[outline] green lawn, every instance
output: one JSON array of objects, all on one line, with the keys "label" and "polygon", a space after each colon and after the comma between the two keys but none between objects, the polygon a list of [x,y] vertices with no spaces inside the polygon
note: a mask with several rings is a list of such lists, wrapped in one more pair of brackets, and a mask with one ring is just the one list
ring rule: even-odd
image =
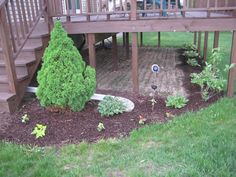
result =
[{"label": "green lawn", "polygon": [[61,176],[65,177],[80,176],[129,176],[133,177],[158,176],[187,176],[196,177],[213,176],[226,177],[235,176],[236,172],[236,111],[236,99],[230,99],[224,98],[213,105],[196,113],[187,113],[166,124],[152,125],[133,131],[130,137],[122,139],[117,139],[103,140],[95,144],[82,143],[78,145],[69,145],[59,148],[52,147],[50,148],[32,148],[24,146],[15,145],[4,142],[0,143],[0,176],[9,177],[52,177]]},{"label": "green lawn", "polygon": [[[189,32],[162,32],[161,35],[161,47],[171,47],[178,48],[182,47],[185,43],[193,43],[194,35],[193,33]],[[225,66],[225,65],[230,63],[231,48],[232,40],[232,33],[228,32],[221,32],[220,35],[219,46],[223,54],[224,59],[220,65],[219,67],[223,70]],[[143,33],[143,43],[144,45],[153,46],[157,46],[157,32],[151,32],[149,33]],[[209,33],[209,41],[208,43],[209,49],[208,55],[209,55],[212,49],[214,36],[213,33]],[[202,47],[201,53],[203,53],[204,41],[204,33],[202,33],[202,38],[201,43],[202,41],[201,49]],[[227,73],[223,72],[222,73],[225,79],[227,79],[228,75]],[[118,41],[120,43],[122,42],[122,38],[119,38]],[[236,91],[236,80],[235,82],[235,93]],[[130,35],[130,44],[131,42],[131,33]]]}]

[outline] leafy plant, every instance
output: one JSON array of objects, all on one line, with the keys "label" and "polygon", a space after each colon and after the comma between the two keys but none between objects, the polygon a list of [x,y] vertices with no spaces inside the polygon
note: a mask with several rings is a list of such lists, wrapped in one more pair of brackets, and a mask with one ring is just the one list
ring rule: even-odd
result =
[{"label": "leafy plant", "polygon": [[124,103],[117,98],[115,97],[109,96],[105,96],[103,100],[98,104],[98,108],[99,112],[101,115],[101,116],[105,116],[107,117],[112,116],[116,114],[122,113],[124,112],[126,107],[125,107]]},{"label": "leafy plant", "polygon": [[34,128],[33,132],[30,134],[36,135],[36,139],[40,138],[45,136],[45,133],[47,126],[40,124],[36,124],[36,126]]},{"label": "leafy plant", "polygon": [[198,50],[197,49],[196,45],[192,44],[184,44],[183,49],[189,51],[193,50],[194,51]]},{"label": "leafy plant", "polygon": [[186,51],[184,52],[184,56],[188,59],[196,58],[200,55],[199,54],[197,51],[191,50],[190,51]]},{"label": "leafy plant", "polygon": [[95,70],[89,66],[86,65],[77,49],[73,44],[73,42],[67,35],[61,24],[61,22],[57,21],[54,28],[51,33],[51,37],[48,48],[47,47],[43,56],[43,62],[41,70],[38,73],[37,79],[39,84],[36,94],[39,100],[41,105],[47,107],[69,108],[75,111],[79,111],[83,109],[85,104],[90,98],[93,94],[96,86],[96,77]]},{"label": "leafy plant", "polygon": [[29,118],[27,114],[24,114],[21,118],[21,122],[23,123],[27,123],[29,120]]},{"label": "leafy plant", "polygon": [[100,122],[97,127],[97,130],[100,132],[104,130],[105,130],[104,124]]},{"label": "leafy plant", "polygon": [[143,116],[139,115],[139,123],[140,125],[144,125],[146,123],[147,119],[146,120]]},{"label": "leafy plant", "polygon": [[194,67],[199,66],[198,61],[194,58],[189,58],[187,61],[187,62],[189,65]]},{"label": "leafy plant", "polygon": [[[217,92],[222,91],[226,82],[226,81],[221,74],[222,72],[218,69],[218,65],[219,65],[222,59],[222,56],[219,49],[213,49],[212,52],[212,54],[209,60],[209,62],[206,62],[206,66],[204,68],[202,72],[198,73],[192,73],[191,76],[191,83],[193,83],[199,85],[201,89],[201,94],[202,98],[206,101],[213,96],[215,92]],[[232,65],[226,65],[224,70],[225,72],[230,70],[233,66],[234,68],[234,64]],[[209,92],[212,91],[211,93]]]},{"label": "leafy plant", "polygon": [[179,108],[178,109],[185,107],[183,106],[187,106],[186,105],[189,100],[183,96],[179,95],[169,95],[167,98],[166,102],[166,106],[169,107]]}]

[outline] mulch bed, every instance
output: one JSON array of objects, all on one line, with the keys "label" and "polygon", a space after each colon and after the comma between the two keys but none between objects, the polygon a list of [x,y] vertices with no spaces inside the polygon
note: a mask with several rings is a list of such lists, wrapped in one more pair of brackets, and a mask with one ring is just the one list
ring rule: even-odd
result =
[{"label": "mulch bed", "polygon": [[[151,106],[150,97],[135,94],[127,92],[117,92],[106,90],[97,90],[97,93],[109,94],[117,96],[122,96],[131,100],[135,103],[135,109],[129,113],[125,113],[109,118],[101,117],[97,109],[98,102],[94,101],[89,101],[81,112],[51,112],[40,106],[38,100],[32,95],[26,97],[27,99],[20,110],[7,118],[11,120],[10,124],[6,127],[4,132],[0,132],[0,140],[2,139],[21,144],[27,144],[40,146],[61,145],[71,143],[78,143],[82,141],[95,142],[102,139],[127,136],[133,130],[142,127],[139,123],[139,115],[147,119],[147,124],[160,123],[165,123],[170,119],[164,116],[166,113],[170,113],[176,116],[188,111],[195,111],[207,106],[222,97],[223,93],[219,93],[206,102],[202,100],[199,92],[199,88],[190,83],[190,79],[189,75],[193,72],[199,72],[201,68],[193,68],[187,65],[183,64],[178,66],[184,70],[185,74],[184,86],[189,92],[191,96],[188,97],[189,101],[186,107],[179,109],[167,108],[165,105],[165,99],[160,96],[156,96],[157,103],[153,112]],[[47,125],[46,136],[42,138],[37,139],[31,133],[37,123]],[[105,131],[99,132],[97,130],[97,126],[100,121],[105,125]],[[21,118],[24,114],[28,115],[30,119],[28,123],[25,124],[21,122]]]}]

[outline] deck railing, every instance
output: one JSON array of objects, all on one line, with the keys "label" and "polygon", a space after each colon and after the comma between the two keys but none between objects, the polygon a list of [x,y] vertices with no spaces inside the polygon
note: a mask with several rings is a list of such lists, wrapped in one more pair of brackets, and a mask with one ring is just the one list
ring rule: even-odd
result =
[{"label": "deck railing", "polygon": [[42,15],[46,6],[44,0],[0,0],[0,38],[2,51],[2,55],[4,60],[7,73],[11,91],[16,93],[16,77],[14,59],[18,56],[35,27]]},{"label": "deck railing", "polygon": [[195,12],[201,12],[200,18],[207,18],[216,17],[220,18],[232,16],[232,12],[236,10],[236,0],[49,0],[50,15],[53,17],[57,16],[59,17],[66,16],[68,20],[72,17],[76,21],[88,21],[121,20],[131,20],[131,10],[137,15],[137,19],[160,18],[191,18],[198,17]]}]

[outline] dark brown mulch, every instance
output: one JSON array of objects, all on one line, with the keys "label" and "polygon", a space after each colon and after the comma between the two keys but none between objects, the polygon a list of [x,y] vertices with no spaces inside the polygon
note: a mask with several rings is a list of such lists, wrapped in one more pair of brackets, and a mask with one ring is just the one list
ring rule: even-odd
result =
[{"label": "dark brown mulch", "polygon": [[[101,117],[97,109],[98,102],[94,101],[89,101],[81,112],[65,112],[53,113],[40,106],[38,100],[29,96],[24,105],[20,110],[9,117],[11,120],[10,124],[6,127],[4,132],[0,132],[0,140],[2,139],[22,144],[28,144],[41,146],[58,145],[73,143],[77,143],[82,141],[95,142],[102,138],[119,137],[127,136],[134,129],[141,127],[138,123],[140,115],[147,119],[147,124],[150,124],[158,122],[165,122],[169,119],[165,117],[165,113],[170,113],[174,115],[179,115],[187,111],[195,111],[207,106],[222,97],[222,93],[216,95],[206,102],[202,100],[199,92],[199,88],[190,83],[190,73],[195,72],[199,72],[202,68],[193,68],[184,64],[184,61],[183,64],[178,66],[184,70],[185,74],[184,86],[190,94],[187,106],[181,109],[177,109],[167,108],[165,105],[165,100],[159,96],[156,97],[157,103],[153,112],[151,106],[150,97],[138,95],[126,92],[117,92],[105,90],[97,90],[97,93],[111,94],[118,96],[122,96],[131,100],[135,103],[135,109],[129,113],[125,113],[109,118]],[[31,133],[37,123],[47,125],[46,136],[37,140]],[[31,121],[25,124],[21,123],[21,116],[27,113]],[[97,126],[99,122],[103,123],[106,129],[102,132],[97,132]]]}]

